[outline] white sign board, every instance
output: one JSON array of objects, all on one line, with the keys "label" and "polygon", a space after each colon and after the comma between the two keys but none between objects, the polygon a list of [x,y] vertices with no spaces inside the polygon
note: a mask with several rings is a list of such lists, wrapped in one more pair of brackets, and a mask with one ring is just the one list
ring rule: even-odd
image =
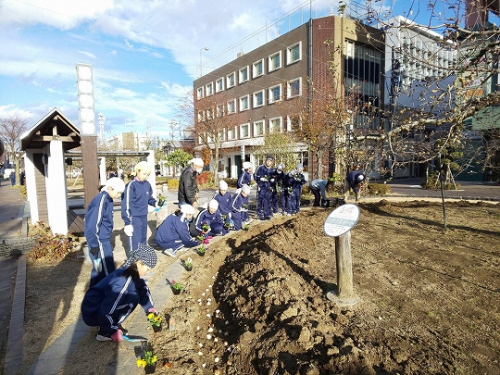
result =
[{"label": "white sign board", "polygon": [[359,214],[360,212],[358,206],[353,204],[344,204],[335,209],[326,219],[324,225],[324,230],[325,234],[331,237],[338,237],[352,229],[357,222],[359,218]]}]

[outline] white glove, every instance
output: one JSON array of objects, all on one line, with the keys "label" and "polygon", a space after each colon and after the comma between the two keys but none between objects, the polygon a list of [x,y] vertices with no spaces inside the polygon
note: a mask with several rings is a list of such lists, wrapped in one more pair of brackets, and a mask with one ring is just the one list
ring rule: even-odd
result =
[{"label": "white glove", "polygon": [[127,236],[131,237],[133,234],[133,226],[131,225],[127,225],[124,227],[124,231]]},{"label": "white glove", "polygon": [[269,180],[271,181],[269,182],[274,183],[275,180],[273,178]]},{"label": "white glove", "polygon": [[261,182],[265,182],[267,180],[263,177],[261,177],[260,180]]}]

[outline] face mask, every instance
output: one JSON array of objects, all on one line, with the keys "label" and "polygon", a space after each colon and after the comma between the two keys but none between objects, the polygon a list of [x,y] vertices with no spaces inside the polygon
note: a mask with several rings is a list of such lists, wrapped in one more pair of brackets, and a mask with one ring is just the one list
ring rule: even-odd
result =
[{"label": "face mask", "polygon": [[203,168],[196,168],[195,171],[200,174],[202,172]]}]

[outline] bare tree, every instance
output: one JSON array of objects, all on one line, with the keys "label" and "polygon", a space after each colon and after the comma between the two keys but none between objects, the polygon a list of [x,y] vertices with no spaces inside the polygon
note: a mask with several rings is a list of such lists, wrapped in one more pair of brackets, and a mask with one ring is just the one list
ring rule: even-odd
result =
[{"label": "bare tree", "polygon": [[0,119],[0,137],[4,144],[6,151],[9,155],[11,160],[14,160],[16,180],[16,185],[20,185],[20,178],[19,174],[21,153],[20,146],[20,140],[21,136],[25,131],[27,127],[26,120],[17,115],[12,116]]},{"label": "bare tree", "polygon": [[196,106],[197,113],[194,113],[195,108],[192,95],[184,101],[181,107],[182,117],[187,119],[191,114],[195,120],[196,124],[192,126],[194,136],[199,142],[202,147],[200,152],[204,161],[209,163],[214,173],[214,183],[218,183],[218,177],[219,168],[218,163],[223,153],[222,142],[226,139],[228,130],[235,127],[238,122],[239,116],[236,107],[235,101],[228,98],[224,92],[218,93],[199,99]]}]

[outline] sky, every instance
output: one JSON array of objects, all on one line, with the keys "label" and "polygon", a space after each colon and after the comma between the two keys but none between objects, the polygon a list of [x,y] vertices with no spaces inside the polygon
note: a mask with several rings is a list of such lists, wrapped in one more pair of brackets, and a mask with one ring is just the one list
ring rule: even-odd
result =
[{"label": "sky", "polygon": [[[187,124],[179,116],[179,105],[192,90],[192,83],[200,74],[200,60],[203,74],[235,59],[238,52],[248,52],[269,40],[307,21],[311,12],[315,17],[338,14],[338,0],[278,0],[80,0],[0,0],[0,101],[0,117],[19,116],[25,119],[29,129],[56,107],[79,128],[76,76],[76,63],[92,64],[96,120],[96,132],[99,131],[97,114],[102,113],[104,119],[104,132],[106,137],[119,133],[133,131],[150,134],[161,139],[171,138],[171,123],[178,124],[174,129],[175,137],[179,137],[181,128]],[[427,0],[375,1],[378,11],[402,15],[410,14],[428,20]],[[354,10],[366,14],[366,4],[372,3],[368,0]]]}]

